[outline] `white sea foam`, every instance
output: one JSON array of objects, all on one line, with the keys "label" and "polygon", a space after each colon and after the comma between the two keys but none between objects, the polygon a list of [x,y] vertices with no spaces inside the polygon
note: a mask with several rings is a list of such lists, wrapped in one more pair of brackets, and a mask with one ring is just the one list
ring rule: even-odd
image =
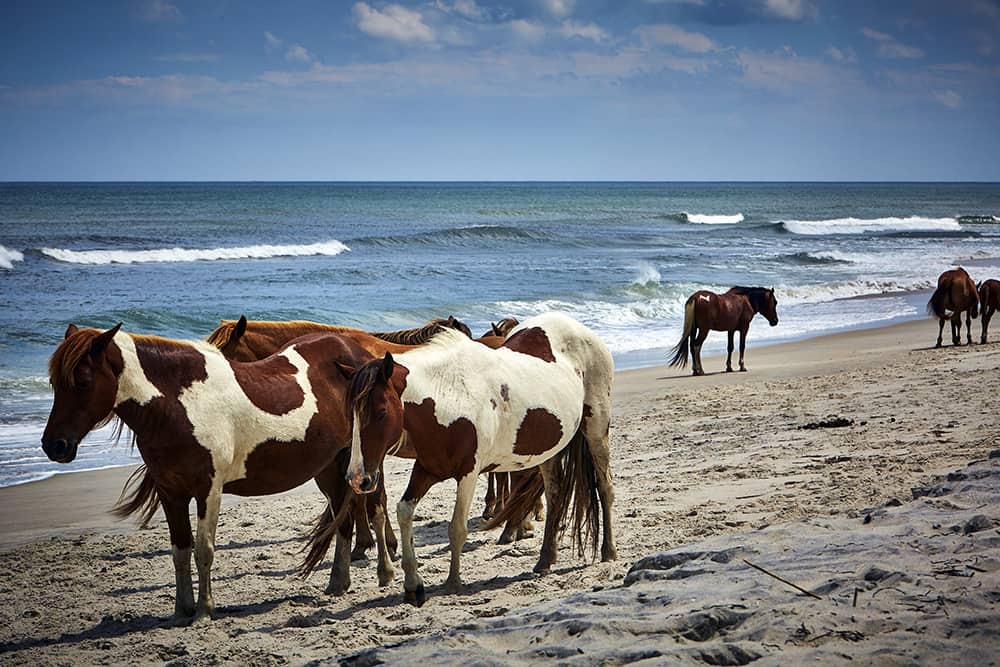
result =
[{"label": "white sea foam", "polygon": [[146,250],[97,250],[79,251],[64,249],[42,248],[41,252],[47,256],[65,263],[95,265],[164,262],[178,262],[249,259],[321,255],[334,256],[349,250],[345,244],[336,240],[303,245],[261,245],[225,248],[201,249],[170,248]]},{"label": "white sea foam", "polygon": [[780,304],[818,303],[863,296],[870,296],[912,291],[931,288],[936,284],[934,279],[894,280],[857,280],[796,286],[782,286],[774,288]]},{"label": "white sea foam", "polygon": [[636,276],[632,279],[632,284],[640,286],[657,285],[661,283],[661,274],[652,264],[646,263],[642,263],[637,266],[637,271]]},{"label": "white sea foam", "polygon": [[735,224],[743,221],[744,217],[742,213],[737,213],[732,215],[724,214],[716,214],[716,215],[682,212],[682,216],[690,223],[699,224]]},{"label": "white sea foam", "polygon": [[2,245],[0,245],[0,268],[8,270],[13,270],[13,263],[23,261],[23,253],[16,250],[9,249]]},{"label": "white sea foam", "polygon": [[906,218],[892,217],[868,219],[852,218],[854,217],[817,220],[782,220],[776,221],[788,231],[796,234],[813,235],[844,234],[859,234],[869,232],[916,231],[961,231],[960,223],[954,218],[931,218],[912,216]]}]

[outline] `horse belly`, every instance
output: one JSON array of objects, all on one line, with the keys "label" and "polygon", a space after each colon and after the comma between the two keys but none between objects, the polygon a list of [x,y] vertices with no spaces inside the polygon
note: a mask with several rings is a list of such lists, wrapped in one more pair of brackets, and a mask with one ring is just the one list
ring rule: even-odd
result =
[{"label": "horse belly", "polygon": [[302,442],[284,442],[268,441],[258,445],[248,454],[243,463],[243,476],[226,482],[223,488],[225,492],[245,496],[266,495],[283,492],[294,488],[311,479],[333,462],[336,452],[329,449],[323,450],[308,446]]}]

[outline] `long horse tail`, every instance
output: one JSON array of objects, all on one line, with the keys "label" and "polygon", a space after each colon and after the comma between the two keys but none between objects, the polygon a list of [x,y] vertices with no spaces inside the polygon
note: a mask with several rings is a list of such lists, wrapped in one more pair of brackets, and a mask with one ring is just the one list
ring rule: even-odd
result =
[{"label": "long horse tail", "polygon": [[140,465],[128,478],[115,505],[109,512],[120,521],[139,511],[139,526],[146,528],[160,505],[160,500],[152,478],[145,465]]},{"label": "long horse tail", "polygon": [[509,522],[518,525],[524,521],[534,509],[536,503],[542,496],[544,492],[544,481],[539,469],[531,469],[532,474],[522,477],[516,485],[510,489],[507,498],[501,507],[483,526],[483,530],[490,530]]},{"label": "long horse tail", "polygon": [[328,503],[322,512],[316,519],[312,528],[306,538],[306,542],[300,551],[309,551],[298,569],[298,574],[303,578],[307,577],[324,559],[335,536],[340,527],[349,515],[355,499],[355,493],[348,491],[335,517]]},{"label": "long horse tail", "polygon": [[688,358],[689,342],[694,330],[695,322],[694,310],[695,306],[693,295],[687,301],[685,305],[685,313],[682,338],[670,351],[668,354],[672,355],[669,362],[669,366],[677,366],[686,367]]},{"label": "long horse tail", "polygon": [[947,287],[939,285],[930,298],[927,305],[927,311],[928,315],[935,316],[940,319],[947,319],[946,309],[944,303],[947,297]]}]

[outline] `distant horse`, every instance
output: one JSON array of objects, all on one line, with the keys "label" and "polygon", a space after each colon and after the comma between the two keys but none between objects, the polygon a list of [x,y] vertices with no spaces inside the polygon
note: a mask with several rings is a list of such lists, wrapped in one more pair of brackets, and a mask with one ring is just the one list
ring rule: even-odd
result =
[{"label": "distant horse", "polygon": [[982,282],[979,286],[978,290],[982,313],[982,329],[981,344],[986,344],[988,327],[990,320],[1000,307],[1000,280],[989,279]]},{"label": "distant horse", "polygon": [[710,330],[728,332],[728,348],[726,372],[732,372],[732,355],[734,347],[734,333],[739,330],[739,371],[746,371],[744,360],[746,336],[752,319],[758,313],[764,316],[772,327],[778,325],[777,304],[773,289],[758,287],[744,287],[736,286],[721,295],[708,291],[697,291],[686,300],[683,337],[671,351],[672,357],[668,363],[672,366],[686,366],[689,343],[691,351],[693,375],[705,375],[701,360],[701,348]]},{"label": "distant horse", "polygon": [[[286,491],[314,478],[335,509],[345,505],[344,463],[337,461],[352,439],[345,401],[348,383],[343,367],[357,367],[373,357],[349,339],[330,334],[306,336],[261,361],[249,363],[231,362],[215,347],[205,342],[188,342],[122,332],[119,325],[103,332],[71,326],[48,364],[55,398],[42,438],[43,449],[51,460],[67,464],[75,458],[80,441],[96,426],[117,415],[132,431],[146,467],[144,499],[156,499],[163,507],[169,529],[176,580],[175,621],[194,615],[196,620],[211,618],[214,608],[210,577],[222,493],[265,495]],[[349,584],[350,527],[338,532],[335,565],[330,581],[345,590]],[[196,607],[191,578],[192,537],[188,509],[192,497],[197,505],[197,529],[194,548],[199,584]]]},{"label": "distant horse", "polygon": [[417,569],[413,537],[413,516],[418,502],[434,484],[449,478],[457,480],[457,496],[449,530],[451,562],[445,590],[456,593],[461,588],[460,556],[467,534],[467,518],[479,471],[514,470],[540,465],[545,490],[547,509],[543,543],[535,572],[547,572],[556,559],[556,538],[573,497],[573,530],[578,551],[583,551],[586,535],[591,551],[596,551],[597,533],[603,520],[602,560],[617,557],[610,524],[613,498],[608,440],[613,362],[605,344],[586,327],[563,315],[552,313],[529,319],[511,333],[502,347],[493,350],[444,331],[428,345],[394,357],[390,353],[354,373],[348,399],[355,427],[348,480],[358,494],[374,491],[383,458],[405,442],[415,450],[416,459],[406,491],[397,506],[402,552],[405,599],[419,607],[425,600],[424,586]]},{"label": "distant horse", "polygon": [[[316,333],[335,333],[350,338],[373,356],[380,356],[386,352],[402,353],[426,342],[443,329],[455,329],[469,336],[471,332],[469,327],[453,316],[431,320],[423,326],[399,331],[369,333],[356,328],[298,320],[288,321],[249,321],[243,316],[237,321],[225,320],[208,336],[207,341],[220,349],[227,358],[239,361],[255,361],[272,354],[291,341],[301,336]],[[389,554],[384,553],[378,527],[375,540],[369,528],[369,518],[374,518],[377,524],[383,520],[386,501],[384,488],[380,488],[379,493],[368,496],[365,503],[354,503],[352,515],[357,534],[354,549],[351,553],[352,560],[361,559],[373,545],[377,545],[380,570],[391,580],[393,572],[390,559],[397,551],[397,541],[387,516],[384,520],[384,540]],[[333,535],[327,528],[332,525],[334,514],[328,505],[310,536],[308,556],[303,566],[303,572],[311,572],[325,554]],[[386,584],[380,575],[380,585]]]},{"label": "distant horse", "polygon": [[939,333],[935,347],[942,347],[943,326],[946,320],[950,320],[953,345],[958,346],[961,340],[961,313],[966,312],[967,343],[972,345],[971,330],[971,319],[978,317],[979,297],[976,285],[964,268],[959,267],[942,273],[939,277],[937,287],[928,302],[927,307],[928,314],[939,318]]}]

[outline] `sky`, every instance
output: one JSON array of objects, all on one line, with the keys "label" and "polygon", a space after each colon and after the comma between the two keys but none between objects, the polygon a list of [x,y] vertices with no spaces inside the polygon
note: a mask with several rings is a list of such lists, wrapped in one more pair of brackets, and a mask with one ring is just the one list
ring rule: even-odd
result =
[{"label": "sky", "polygon": [[0,180],[859,180],[1000,181],[1000,0],[437,0],[386,2],[379,0],[105,0],[101,2],[0,0]]}]

